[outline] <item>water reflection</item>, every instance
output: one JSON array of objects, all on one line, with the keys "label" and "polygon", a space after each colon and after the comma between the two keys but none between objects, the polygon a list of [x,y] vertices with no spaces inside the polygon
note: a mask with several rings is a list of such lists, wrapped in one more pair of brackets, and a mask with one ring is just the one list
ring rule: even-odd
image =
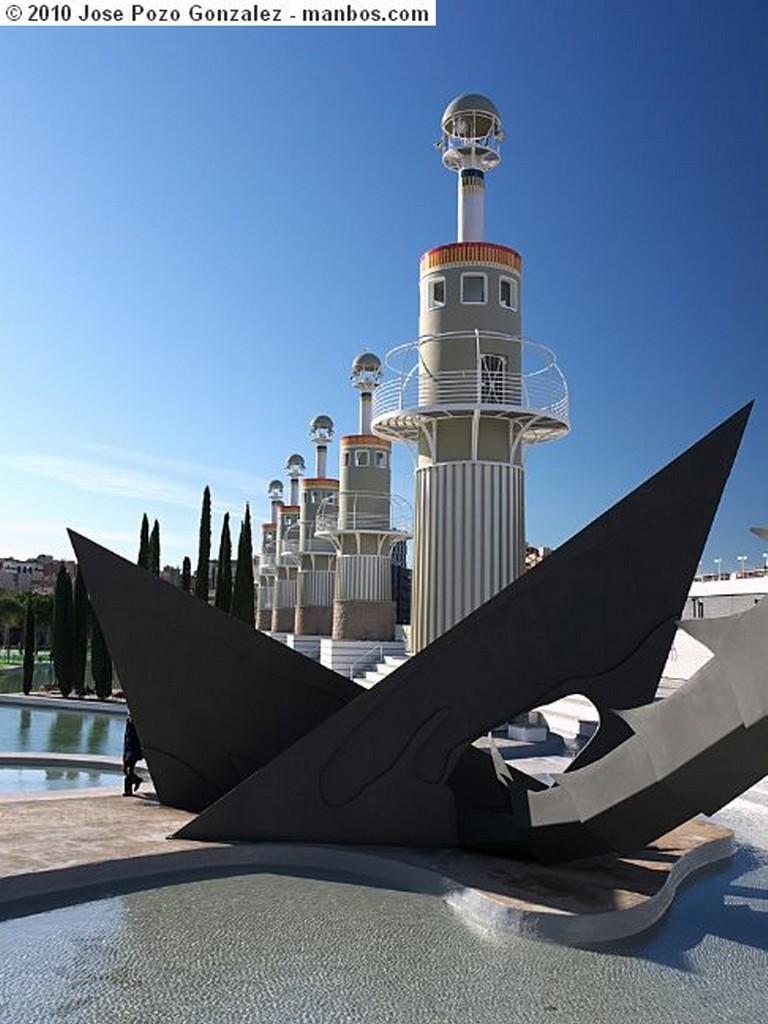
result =
[{"label": "water reflection", "polygon": [[80,739],[83,727],[83,716],[67,712],[55,712],[54,719],[50,727],[48,746],[48,750],[65,753],[81,751]]},{"label": "water reflection", "polygon": [[19,706],[10,705],[0,705],[0,752],[29,752],[84,753],[117,757],[121,757],[124,715],[109,713]]},{"label": "water reflection", "polygon": [[28,750],[30,741],[31,717],[31,713],[30,709],[26,707],[22,707],[19,722],[19,749],[21,752]]},{"label": "water reflection", "polygon": [[109,733],[109,721],[104,714],[94,716],[89,728],[87,738],[87,752],[90,754],[101,754],[106,744]]}]

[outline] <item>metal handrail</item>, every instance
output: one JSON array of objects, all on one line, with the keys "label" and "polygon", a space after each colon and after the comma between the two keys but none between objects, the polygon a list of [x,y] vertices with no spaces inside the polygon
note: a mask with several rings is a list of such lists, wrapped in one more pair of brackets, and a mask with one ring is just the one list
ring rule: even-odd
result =
[{"label": "metal handrail", "polygon": [[370,655],[374,652],[378,650],[379,660],[383,662],[384,656],[383,647],[381,643],[375,645],[361,655],[351,663],[349,671],[349,679],[355,679],[355,669],[357,665],[369,659]]},{"label": "metal handrail", "polygon": [[[568,391],[567,384],[551,350],[538,342],[497,332],[479,331],[462,331],[426,336],[390,351],[385,358],[385,365],[391,375],[373,394],[373,420],[396,413],[427,411],[440,406],[450,409],[477,408],[548,416],[568,424]],[[477,340],[477,351],[475,367],[434,373],[422,360],[420,345],[432,341],[449,341],[454,339]],[[484,340],[509,344],[519,357],[523,366],[519,371],[507,372],[490,370],[482,365],[481,344]],[[528,370],[526,363],[538,364]]]},{"label": "metal handrail", "polygon": [[317,507],[315,534],[332,534],[348,532],[361,532],[410,535],[412,523],[412,514],[410,505],[402,496],[360,491],[345,491],[333,496],[333,500],[327,499]]}]

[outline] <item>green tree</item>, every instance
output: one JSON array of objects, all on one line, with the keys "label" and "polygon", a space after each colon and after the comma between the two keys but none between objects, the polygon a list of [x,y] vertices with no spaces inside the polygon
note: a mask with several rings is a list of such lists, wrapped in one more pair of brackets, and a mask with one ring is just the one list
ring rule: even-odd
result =
[{"label": "green tree", "polygon": [[79,567],[75,579],[74,588],[73,613],[73,687],[78,696],[85,695],[85,679],[87,659],[88,635],[89,601],[84,579]]},{"label": "green tree", "polygon": [[219,551],[215,598],[215,606],[227,612],[231,611],[232,601],[232,549],[229,524],[229,513],[225,513],[222,528]]},{"label": "green tree", "polygon": [[112,693],[113,667],[111,656],[97,617],[92,608],[91,630],[92,637],[91,642],[91,667],[97,699],[106,700],[110,698]]},{"label": "green tree", "polygon": [[51,635],[53,619],[53,594],[34,594],[32,598],[35,616],[35,621],[37,633],[37,649],[45,648],[50,650],[52,639]]},{"label": "green tree", "polygon": [[24,629],[23,693],[28,695],[32,688],[34,676],[36,640],[35,617],[34,603],[31,594],[26,603]]},{"label": "green tree", "polygon": [[0,593],[0,622],[3,628],[3,644],[9,655],[11,644],[11,631],[20,629],[23,625],[25,613],[25,607],[22,597],[15,591],[6,590]]},{"label": "green tree", "polygon": [[160,570],[160,531],[158,519],[155,519],[149,539],[148,558],[148,567],[152,573],[159,576]]},{"label": "green tree", "polygon": [[232,602],[232,614],[252,626],[255,626],[254,603],[254,586],[252,540],[250,514],[249,506],[246,504],[244,521],[241,526],[238,544],[238,552]]},{"label": "green tree", "polygon": [[195,581],[195,595],[203,600],[208,602],[208,593],[209,571],[211,539],[211,499],[210,490],[207,485],[204,490],[199,531],[199,548],[197,570]]},{"label": "green tree", "polygon": [[141,524],[139,553],[137,563],[141,567],[149,569],[150,565],[150,539],[148,515],[144,513]]},{"label": "green tree", "polygon": [[181,582],[182,590],[188,593],[191,591],[191,562],[188,556],[184,556],[182,567],[182,577]]},{"label": "green tree", "polygon": [[74,681],[74,660],[73,599],[72,584],[65,565],[61,563],[56,579],[54,595],[53,638],[53,658],[56,681],[63,696],[68,697],[73,689]]}]

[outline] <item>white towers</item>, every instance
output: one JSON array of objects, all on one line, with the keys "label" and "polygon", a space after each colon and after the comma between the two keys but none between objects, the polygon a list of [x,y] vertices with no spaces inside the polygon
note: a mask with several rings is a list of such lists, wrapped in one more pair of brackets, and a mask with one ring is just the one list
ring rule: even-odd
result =
[{"label": "white towers", "polygon": [[525,542],[522,446],[563,436],[569,430],[567,387],[550,350],[521,337],[521,258],[513,248],[483,241],[484,172],[498,165],[502,123],[495,105],[488,98],[473,93],[453,100],[442,117],[444,166],[459,173],[459,240],[428,251],[421,257],[419,340],[389,352],[386,363],[394,375],[375,393],[372,428],[379,436],[411,442],[417,451],[413,570],[412,647],[421,649],[499,591],[523,571]]}]

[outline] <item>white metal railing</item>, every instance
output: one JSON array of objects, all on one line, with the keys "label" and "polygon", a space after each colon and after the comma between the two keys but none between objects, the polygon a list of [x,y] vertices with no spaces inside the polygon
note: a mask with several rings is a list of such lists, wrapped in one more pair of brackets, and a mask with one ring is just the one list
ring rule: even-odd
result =
[{"label": "white metal railing", "polygon": [[[447,332],[440,335],[426,336],[390,351],[384,361],[390,375],[373,394],[373,420],[405,412],[416,413],[440,408],[457,409],[484,409],[525,413],[552,418],[567,425],[569,405],[567,384],[551,350],[538,342],[493,332]],[[432,372],[421,357],[420,344],[435,341],[450,343],[461,339],[474,341],[476,345],[475,366],[465,369]],[[507,371],[490,368],[483,364],[483,341],[508,343],[511,357],[520,362],[520,370]]]},{"label": "white metal railing", "polygon": [[407,537],[411,534],[412,512],[409,503],[401,496],[356,491],[345,491],[333,496],[320,504],[317,511],[315,528],[317,534],[336,534],[349,532],[400,533]]},{"label": "white metal railing", "polygon": [[380,644],[376,644],[362,654],[351,663],[349,671],[349,679],[355,679],[357,672],[357,666],[364,664],[371,664],[372,657],[378,656],[378,662],[374,661],[374,665],[383,662],[384,658],[383,646]]}]

